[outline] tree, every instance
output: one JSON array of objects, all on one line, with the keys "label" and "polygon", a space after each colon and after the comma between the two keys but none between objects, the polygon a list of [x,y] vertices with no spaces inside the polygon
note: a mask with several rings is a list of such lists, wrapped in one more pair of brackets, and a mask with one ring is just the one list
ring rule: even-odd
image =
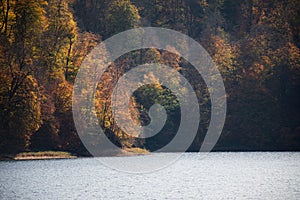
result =
[{"label": "tree", "polygon": [[[71,74],[75,68],[72,57],[74,45],[77,38],[77,25],[73,19],[73,15],[70,9],[69,4],[66,0],[53,0],[48,3],[45,9],[46,11],[47,23],[44,27],[41,46],[39,46],[40,59],[39,68],[34,72],[40,84],[40,91],[42,91],[42,107],[41,105],[43,123],[40,130],[34,135],[33,141],[38,141],[39,135],[37,134],[42,134],[49,139],[48,144],[52,144],[51,146],[56,149],[60,146],[61,140],[59,133],[62,128],[61,124],[65,123],[65,118],[71,119],[69,114],[70,110],[70,106],[65,99],[65,95],[57,96],[57,91],[59,90],[61,94],[67,94],[70,96],[71,92],[70,87],[59,87],[62,85],[68,85],[67,81],[71,81]],[[68,109],[63,109],[61,102],[65,102]],[[32,146],[43,146],[43,144],[35,144]],[[68,132],[68,133],[73,134],[73,132]],[[61,113],[58,116],[57,113]]]},{"label": "tree", "polygon": [[106,28],[106,33],[105,37],[112,36],[112,35],[126,30],[129,29],[138,27],[140,21],[140,17],[138,11],[138,9],[129,1],[131,0],[115,0],[110,3],[106,12],[106,21],[105,21],[107,25]]},{"label": "tree", "polygon": [[49,2],[46,10],[47,12],[48,23],[46,27],[45,33],[43,35],[43,46],[41,47],[42,59],[44,59],[44,70],[39,73],[46,73],[50,77],[59,81],[64,79],[69,80],[69,73],[72,64],[71,59],[72,50],[77,34],[77,27],[76,23],[73,18],[73,15],[70,10],[68,2],[65,0],[53,0]]},{"label": "tree", "polygon": [[41,123],[40,116],[40,107],[38,85],[36,80],[32,75],[39,61],[38,59],[39,55],[37,49],[44,22],[44,16],[45,12],[43,7],[47,3],[41,0],[37,1],[31,0],[17,1],[7,0],[5,6],[2,0],[1,5],[2,14],[2,20],[0,25],[1,29],[1,41],[5,44],[1,49],[1,70],[2,81],[0,86],[1,96],[0,108],[1,112],[1,140],[0,148],[5,151],[12,152],[28,148],[29,144],[30,135],[39,128]]}]

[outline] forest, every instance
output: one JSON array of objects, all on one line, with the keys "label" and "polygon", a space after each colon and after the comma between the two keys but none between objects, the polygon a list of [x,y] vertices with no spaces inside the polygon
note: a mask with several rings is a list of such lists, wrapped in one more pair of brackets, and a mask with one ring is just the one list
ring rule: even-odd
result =
[{"label": "forest", "polygon": [[[0,153],[15,153],[27,151],[65,151],[80,155],[89,155],[77,134],[72,113],[72,92],[76,75],[85,57],[102,41],[120,32],[137,27],[161,27],[175,30],[187,35],[201,44],[207,51],[220,71],[225,85],[227,101],[227,113],[225,125],[221,137],[213,150],[218,151],[300,151],[300,0],[274,0],[270,1],[248,0],[67,0],[0,0]],[[147,139],[140,139],[124,133],[117,125],[112,115],[110,95],[117,81],[126,71],[138,65],[149,61],[161,63],[170,66],[186,77],[196,90],[201,112],[201,119],[196,137],[188,151],[199,151],[210,121],[211,109],[209,92],[200,75],[195,72],[187,61],[172,52],[156,49],[143,49],[125,54],[116,60],[99,80],[96,93],[95,105],[99,122],[106,135],[113,143],[122,148],[143,148],[153,152],[170,142],[176,132],[180,118],[178,101],[169,89],[158,84],[154,84],[139,88],[132,97],[132,111],[143,125],[149,123],[148,109],[155,103],[160,103],[166,108],[168,116],[165,126],[159,134]],[[157,77],[149,75],[148,79],[158,83]]]}]

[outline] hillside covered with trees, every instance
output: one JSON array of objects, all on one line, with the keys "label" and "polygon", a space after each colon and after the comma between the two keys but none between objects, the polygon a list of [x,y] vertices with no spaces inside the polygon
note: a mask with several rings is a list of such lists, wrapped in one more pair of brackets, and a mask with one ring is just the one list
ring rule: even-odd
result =
[{"label": "hillside covered with trees", "polygon": [[[185,34],[197,41],[208,51],[221,73],[225,85],[227,100],[227,114],[224,130],[214,150],[300,150],[300,0],[275,0],[271,1],[243,0],[114,0],[0,0],[0,153],[15,153],[25,151],[59,150],[73,152],[83,156],[87,153],[76,132],[72,115],[72,95],[74,80],[84,58],[97,44],[115,34],[132,28],[148,26],[169,28]],[[156,84],[138,89],[132,98],[132,111],[142,124],[149,124],[148,108],[155,103],[160,103],[167,109],[168,117],[166,124],[162,131],[154,137],[146,139],[138,139],[123,132],[116,124],[112,116],[110,95],[117,81],[128,70],[138,65],[149,62],[156,62],[171,66],[187,78],[197,92],[201,114],[201,119],[197,136],[189,150],[198,151],[209,124],[211,111],[210,106],[210,97],[205,84],[200,75],[195,72],[187,61],[175,54],[157,49],[142,49],[122,56],[115,61],[100,79],[97,87],[95,104],[100,125],[113,143],[124,148],[138,147],[154,150],[166,145],[175,135],[180,117],[178,101],[169,89]],[[156,76],[149,76],[148,79],[157,80]]]}]

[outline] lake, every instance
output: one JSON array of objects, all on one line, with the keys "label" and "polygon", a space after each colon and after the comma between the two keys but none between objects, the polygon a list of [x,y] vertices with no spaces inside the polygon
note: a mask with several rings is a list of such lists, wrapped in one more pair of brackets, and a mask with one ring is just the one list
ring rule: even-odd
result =
[{"label": "lake", "polygon": [[[296,152],[251,152],[223,153],[209,153],[204,159],[200,153],[186,153],[175,163],[161,170],[145,174],[130,174],[110,169],[94,158],[86,158],[59,160],[17,161],[0,161],[0,199],[98,199],[175,199],[265,199],[300,199],[300,153]],[[120,161],[128,159],[141,159],[137,157],[119,157],[114,159]],[[160,154],[160,157],[166,157],[170,154]]]}]

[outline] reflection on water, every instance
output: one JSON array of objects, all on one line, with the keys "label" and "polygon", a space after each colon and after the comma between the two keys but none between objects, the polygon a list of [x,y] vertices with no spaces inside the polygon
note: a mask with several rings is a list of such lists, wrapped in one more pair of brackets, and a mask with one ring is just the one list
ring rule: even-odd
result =
[{"label": "reflection on water", "polygon": [[[85,158],[69,160],[54,160],[32,161],[6,162],[0,162],[0,199],[173,199],[269,199],[300,199],[300,153],[285,152],[281,153],[259,152],[250,152],[246,153],[211,153],[203,159],[198,153],[186,153],[174,164],[162,170],[148,174],[128,174],[112,170],[102,165],[97,159],[91,158]],[[120,159],[129,159],[127,156]]]}]

